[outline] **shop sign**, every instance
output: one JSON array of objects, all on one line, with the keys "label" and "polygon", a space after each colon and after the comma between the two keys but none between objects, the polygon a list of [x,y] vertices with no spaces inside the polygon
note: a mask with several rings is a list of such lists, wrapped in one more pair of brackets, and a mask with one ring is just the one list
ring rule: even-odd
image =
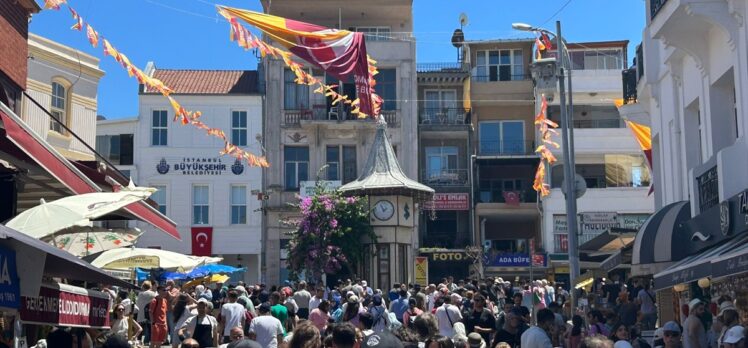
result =
[{"label": "shop sign", "polygon": [[415,283],[420,285],[425,288],[428,284],[428,257],[415,257]]},{"label": "shop sign", "polygon": [[105,265],[100,268],[113,269],[132,269],[136,267],[145,268],[147,269],[152,268],[156,268],[160,267],[160,260],[158,256],[139,255],[121,259],[116,260]]},{"label": "shop sign", "polygon": [[432,201],[428,201],[424,203],[424,208],[428,210],[432,209],[435,210],[469,210],[469,197],[468,193],[435,193]]},{"label": "shop sign", "polygon": [[98,294],[86,289],[67,286],[63,289],[62,285],[53,286],[43,285],[40,289],[38,297],[21,296],[21,306],[19,310],[21,320],[26,323],[79,327],[104,328],[109,328],[109,298],[102,293]]},{"label": "shop sign", "polygon": [[436,261],[458,261],[467,260],[468,258],[467,254],[463,252],[436,252],[431,254],[431,260]]},{"label": "shop sign", "polygon": [[226,159],[211,157],[184,157],[180,158],[170,159],[162,158],[156,165],[156,169],[158,173],[164,175],[169,173],[176,174],[194,176],[218,176],[226,174],[240,175],[244,173],[245,166],[240,160],[236,159],[232,162]]},{"label": "shop sign", "polygon": [[748,271],[748,254],[744,254],[742,255],[736,256],[723,260],[714,263],[712,270],[712,277],[715,278],[725,276],[733,275],[741,273]]},{"label": "shop sign", "polygon": [[735,195],[704,211],[684,223],[687,233],[690,237],[690,243],[685,244],[682,251],[687,255],[689,255],[717,244],[736,235],[748,230],[748,190],[736,195]]},{"label": "shop sign", "polygon": [[[492,267],[530,267],[530,258],[528,253],[499,253],[489,257],[489,261],[487,266]],[[544,254],[533,254],[533,266],[540,267],[546,267],[546,258]]]},{"label": "shop sign", "polygon": [[615,227],[620,227],[617,218],[617,213],[613,212],[588,212],[581,214],[580,225],[580,232],[583,234],[599,234]]},{"label": "shop sign", "polygon": [[19,279],[17,274],[16,259],[15,251],[4,247],[0,247],[0,307],[13,308],[18,308],[20,303],[20,290]]},{"label": "shop sign", "polygon": [[[316,186],[317,181],[300,181],[299,185],[300,189],[299,194],[300,197],[308,197],[313,196]],[[324,189],[325,192],[331,192],[336,190],[343,185],[340,180],[335,180],[329,181],[325,180],[320,180],[320,184]]]}]

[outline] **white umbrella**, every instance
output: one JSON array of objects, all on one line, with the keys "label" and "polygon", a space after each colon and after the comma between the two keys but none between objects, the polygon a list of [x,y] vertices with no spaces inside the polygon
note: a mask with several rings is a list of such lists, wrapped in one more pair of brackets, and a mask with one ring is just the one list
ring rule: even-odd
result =
[{"label": "white umbrella", "polygon": [[217,263],[223,260],[221,257],[203,257],[187,255],[160,249],[142,248],[122,248],[105,251],[90,263],[94,266],[105,269],[118,270],[129,270],[135,268],[151,269],[156,268],[160,268],[182,272],[188,271],[200,265]]},{"label": "white umbrella", "polygon": [[90,193],[66,197],[50,202],[41,201],[41,205],[26,210],[9,221],[4,225],[39,239],[53,234],[58,231],[74,226],[85,226],[90,224],[90,220],[97,218],[120,209],[132,203],[148,198],[156,190],[152,188],[138,188],[130,190],[125,190],[117,192],[104,192]]},{"label": "white umbrella", "polygon": [[100,227],[85,227],[81,228],[73,227],[60,233],[42,238],[42,240],[60,249],[79,257],[95,254],[108,250],[124,247],[133,246],[142,233],[139,229],[135,228],[121,229],[108,229]]}]

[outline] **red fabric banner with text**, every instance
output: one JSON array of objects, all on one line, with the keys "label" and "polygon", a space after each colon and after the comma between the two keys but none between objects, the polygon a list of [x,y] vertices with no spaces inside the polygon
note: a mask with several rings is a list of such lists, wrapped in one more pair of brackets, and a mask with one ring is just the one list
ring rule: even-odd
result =
[{"label": "red fabric banner with text", "polygon": [[212,256],[212,247],[213,227],[192,227],[191,231],[192,237],[192,255],[199,256]]}]

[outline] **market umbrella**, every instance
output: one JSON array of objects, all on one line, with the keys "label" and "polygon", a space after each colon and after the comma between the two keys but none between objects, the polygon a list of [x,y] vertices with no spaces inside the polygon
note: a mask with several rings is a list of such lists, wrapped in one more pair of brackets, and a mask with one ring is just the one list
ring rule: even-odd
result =
[{"label": "market umbrella", "polygon": [[135,187],[117,192],[100,192],[69,196],[50,202],[46,202],[42,199],[41,204],[25,211],[8,221],[5,225],[38,239],[51,235],[61,230],[75,226],[88,226],[92,220],[120,209],[132,203],[146,199],[156,190],[152,188],[139,188]]},{"label": "market umbrella", "polygon": [[186,272],[198,266],[206,264],[213,264],[222,261],[222,258],[216,257],[202,257],[186,255],[161,249],[141,248],[129,247],[127,248],[112,249],[103,252],[90,263],[95,266],[103,269],[124,270],[128,270],[138,267],[144,269],[162,268],[166,270],[170,270],[180,272]]},{"label": "market umbrella", "polygon": [[226,274],[238,272],[242,272],[246,270],[245,268],[239,268],[227,265],[221,264],[209,264],[207,265],[199,266],[195,268],[187,274],[187,278],[193,279],[195,278],[199,278],[215,274]]},{"label": "market umbrella", "polygon": [[218,274],[214,274],[209,276],[192,280],[182,285],[183,288],[187,288],[201,284],[224,283],[230,279],[229,275]]},{"label": "market umbrella", "polygon": [[99,227],[75,227],[63,230],[54,235],[43,237],[41,240],[49,243],[76,256],[81,257],[113,249],[134,245],[142,233],[139,229],[135,228],[127,229],[107,229]]}]

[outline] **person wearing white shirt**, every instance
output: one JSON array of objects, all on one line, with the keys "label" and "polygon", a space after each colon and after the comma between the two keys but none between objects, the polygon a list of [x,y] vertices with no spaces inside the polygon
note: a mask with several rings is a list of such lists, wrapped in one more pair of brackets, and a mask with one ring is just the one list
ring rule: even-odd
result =
[{"label": "person wearing white shirt", "polygon": [[279,320],[271,315],[270,314],[270,303],[263,303],[259,308],[259,316],[253,319],[250,324],[249,330],[249,338],[258,342],[262,347],[271,348],[277,348],[280,342],[283,342],[284,333],[283,326]]},{"label": "person wearing white shirt", "polygon": [[543,308],[537,312],[537,326],[531,326],[521,335],[521,346],[531,348],[551,348],[553,347],[550,335],[552,332],[555,321],[555,315],[551,310]]},{"label": "person wearing white shirt", "polygon": [[309,310],[311,314],[311,311],[319,307],[319,305],[325,298],[325,290],[322,288],[318,288],[315,295],[310,299],[309,304]]},{"label": "person wearing white shirt", "polygon": [[181,337],[189,337],[198,341],[200,347],[217,347],[219,342],[219,324],[216,318],[209,314],[211,305],[208,300],[204,298],[200,298],[197,302],[197,314],[187,319],[178,330],[178,335]]},{"label": "person wearing white shirt", "polygon": [[438,326],[440,335],[448,337],[454,337],[454,328],[453,330],[454,323],[461,322],[462,320],[462,316],[460,311],[458,307],[452,304],[451,298],[445,295],[444,300],[444,305],[440,307],[436,310],[436,317],[438,322]]},{"label": "person wearing white shirt", "polygon": [[146,307],[157,295],[156,291],[151,290],[152,286],[150,281],[144,281],[142,284],[142,290],[138,295],[136,299],[136,306],[138,309],[136,321],[143,327],[144,332],[144,336],[145,342],[150,342],[150,330],[151,326],[149,321],[145,317],[148,312]]}]

